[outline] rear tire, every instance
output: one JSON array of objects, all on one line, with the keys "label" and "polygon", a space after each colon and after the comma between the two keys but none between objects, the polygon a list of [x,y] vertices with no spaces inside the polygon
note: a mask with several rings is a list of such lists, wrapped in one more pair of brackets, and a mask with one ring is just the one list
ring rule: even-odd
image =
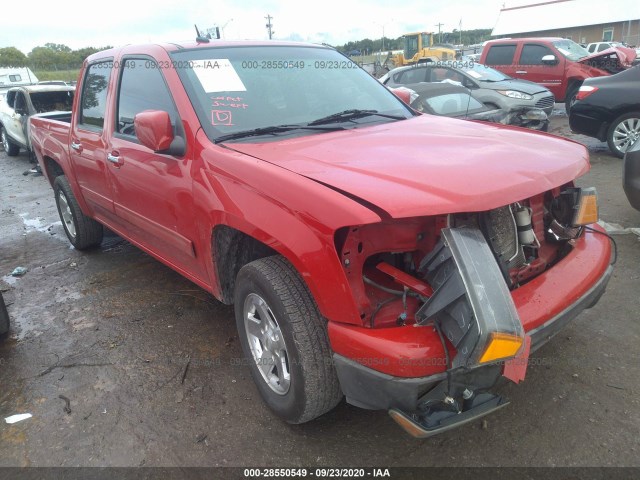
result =
[{"label": "rear tire", "polygon": [[607,134],[607,141],[610,151],[619,158],[623,158],[626,151],[629,148],[640,138],[640,112],[631,112],[618,117],[612,122]]},{"label": "rear tire", "polygon": [[12,142],[6,132],[4,127],[0,125],[0,138],[4,149],[8,156],[18,156],[20,149],[20,147]]},{"label": "rear tire", "polygon": [[66,234],[71,244],[78,250],[84,250],[101,244],[103,236],[103,229],[102,225],[83,213],[72,191],[70,184],[64,175],[59,175],[54,182],[54,189],[56,205]]},{"label": "rear tire", "polygon": [[288,261],[280,256],[272,256],[254,261],[244,266],[238,273],[235,292],[235,316],[241,344],[249,365],[252,377],[264,401],[272,411],[289,423],[297,424],[309,421],[333,409],[343,397],[332,361],[332,352],[329,344],[326,321],[321,315],[312,296],[300,275]]}]

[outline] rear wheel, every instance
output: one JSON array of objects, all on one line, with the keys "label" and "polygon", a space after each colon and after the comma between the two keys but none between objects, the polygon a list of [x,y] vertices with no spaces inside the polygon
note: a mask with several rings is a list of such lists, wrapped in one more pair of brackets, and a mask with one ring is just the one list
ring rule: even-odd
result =
[{"label": "rear wheel", "polygon": [[608,130],[607,139],[608,145],[612,153],[622,159],[625,153],[640,137],[640,112],[632,112],[620,116],[614,120]]},{"label": "rear wheel", "polygon": [[3,126],[0,126],[0,136],[3,147],[8,156],[18,156],[20,148],[10,140]]},{"label": "rear wheel", "polygon": [[59,175],[54,182],[54,189],[56,205],[66,234],[69,240],[74,247],[79,250],[83,250],[100,244],[103,237],[103,229],[102,225],[83,213],[73,193],[68,181],[64,175]]},{"label": "rear wheel", "polygon": [[289,262],[280,256],[273,256],[251,262],[242,268],[237,277],[235,293],[235,316],[243,351],[249,362],[252,377],[265,403],[279,416],[290,423],[304,423],[325,413],[335,407],[342,397],[336,372],[333,366],[325,319],[321,315],[315,302],[302,278]]}]

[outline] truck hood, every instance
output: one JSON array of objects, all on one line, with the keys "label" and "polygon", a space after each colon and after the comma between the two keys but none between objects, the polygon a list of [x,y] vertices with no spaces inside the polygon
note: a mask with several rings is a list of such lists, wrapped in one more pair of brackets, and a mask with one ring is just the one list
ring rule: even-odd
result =
[{"label": "truck hood", "polygon": [[589,170],[588,153],[584,146],[561,138],[521,129],[427,115],[411,119],[337,132],[318,134],[266,143],[225,143],[226,147],[279,166],[323,184],[385,214],[395,218],[487,210],[525,199],[571,181]]},{"label": "truck hood", "polygon": [[[636,53],[634,49],[623,47],[613,47],[588,56],[578,61],[580,63],[605,70],[613,70],[618,71],[631,66],[636,57]],[[612,59],[618,65],[609,65]]]}]

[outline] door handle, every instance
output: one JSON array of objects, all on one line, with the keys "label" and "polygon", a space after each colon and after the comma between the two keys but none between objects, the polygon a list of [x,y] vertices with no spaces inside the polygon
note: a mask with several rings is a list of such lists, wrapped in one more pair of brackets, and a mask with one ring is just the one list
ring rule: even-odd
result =
[{"label": "door handle", "polygon": [[107,156],[107,160],[115,165],[119,167],[120,166],[123,164],[121,157],[110,153]]},{"label": "door handle", "polygon": [[70,145],[70,146],[72,149],[77,151],[80,152],[82,151],[82,147],[80,143],[76,143],[72,141]]},{"label": "door handle", "polygon": [[516,71],[516,74],[527,74],[527,71],[525,71],[519,70],[521,71]]}]

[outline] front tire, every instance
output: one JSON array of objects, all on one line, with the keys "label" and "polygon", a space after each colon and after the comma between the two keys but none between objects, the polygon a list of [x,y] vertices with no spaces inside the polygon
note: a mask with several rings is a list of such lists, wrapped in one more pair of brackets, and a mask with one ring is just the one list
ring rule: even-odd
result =
[{"label": "front tire", "polygon": [[20,147],[12,142],[9,138],[4,127],[0,125],[0,138],[4,149],[8,156],[18,156],[20,149]]},{"label": "front tire", "polygon": [[72,191],[70,184],[64,175],[59,175],[54,182],[54,189],[56,205],[66,234],[71,244],[78,250],[84,250],[99,245],[103,237],[103,229],[102,225],[83,213]]},{"label": "front tire", "polygon": [[573,83],[567,90],[565,97],[565,107],[566,113],[568,116],[573,105],[576,101],[576,99],[581,83]]},{"label": "front tire", "polygon": [[300,275],[288,261],[280,256],[272,256],[254,261],[244,266],[238,273],[235,292],[235,314],[238,331],[244,354],[248,358],[251,374],[264,401],[272,411],[289,423],[297,424],[309,421],[333,409],[343,397],[332,361],[325,319],[321,315],[312,296]]},{"label": "front tire", "polygon": [[619,158],[623,158],[625,153],[640,137],[640,112],[632,112],[619,116],[614,120],[609,128],[607,135],[607,141],[610,151]]},{"label": "front tire", "polygon": [[1,291],[0,294],[0,340],[8,335],[10,327],[10,321],[6,306]]}]

